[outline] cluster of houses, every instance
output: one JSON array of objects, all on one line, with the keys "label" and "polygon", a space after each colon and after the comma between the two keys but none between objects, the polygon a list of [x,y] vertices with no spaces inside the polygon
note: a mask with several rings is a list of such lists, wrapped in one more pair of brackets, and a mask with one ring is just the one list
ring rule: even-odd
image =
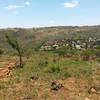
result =
[{"label": "cluster of houses", "polygon": [[58,49],[63,46],[71,46],[69,47],[78,49],[82,50],[80,49],[94,48],[98,46],[99,44],[100,46],[100,39],[92,38],[91,37],[87,39],[70,39],[56,40],[49,40],[44,43],[41,47],[40,50],[49,50]]}]

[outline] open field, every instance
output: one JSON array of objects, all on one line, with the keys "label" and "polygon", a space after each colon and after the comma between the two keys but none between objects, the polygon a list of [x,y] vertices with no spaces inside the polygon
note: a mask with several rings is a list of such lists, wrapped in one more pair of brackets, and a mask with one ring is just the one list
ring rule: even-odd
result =
[{"label": "open field", "polygon": [[[5,76],[4,78],[0,78],[0,100],[99,100],[100,96],[100,62],[99,62],[95,60],[85,61],[73,59],[73,57],[67,58],[69,57],[60,57],[52,53],[44,52],[38,52],[30,56],[26,61],[23,68],[15,68],[11,71],[9,75]],[[58,83],[62,85],[62,87],[57,90],[52,89],[52,82]],[[5,59],[2,60],[6,61]],[[93,88],[92,89],[92,90],[89,89]],[[13,57],[9,58],[10,59]]]}]

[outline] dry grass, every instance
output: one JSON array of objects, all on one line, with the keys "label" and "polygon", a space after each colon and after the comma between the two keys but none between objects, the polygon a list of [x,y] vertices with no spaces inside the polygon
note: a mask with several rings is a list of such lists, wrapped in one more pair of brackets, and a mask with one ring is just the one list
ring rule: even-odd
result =
[{"label": "dry grass", "polygon": [[[54,58],[53,54],[49,53],[47,53],[41,52],[43,53],[38,53],[33,55],[28,59],[26,63],[22,69],[19,68],[13,69],[9,76],[6,77],[2,79],[0,79],[0,100],[85,100],[86,97],[90,99],[91,100],[99,100],[100,96],[99,91],[100,93],[100,63],[96,61],[87,61],[89,62],[83,61],[78,60],[80,61],[73,60],[69,58],[60,58],[59,62],[58,64],[58,60],[57,56],[55,61],[53,60]],[[56,81],[62,84],[63,86],[62,88],[57,91],[55,91],[51,90],[51,83],[54,81]],[[96,91],[96,93],[88,93],[88,89],[89,90],[91,86],[98,86],[98,88]],[[54,67],[56,68],[51,71],[50,73],[50,70]],[[30,77],[34,77],[34,78],[32,78]],[[35,78],[35,77],[39,77],[37,78]]]}]

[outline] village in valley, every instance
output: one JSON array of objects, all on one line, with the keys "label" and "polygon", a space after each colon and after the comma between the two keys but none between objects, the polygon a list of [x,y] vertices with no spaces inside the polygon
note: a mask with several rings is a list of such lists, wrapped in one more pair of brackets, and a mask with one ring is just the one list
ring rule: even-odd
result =
[{"label": "village in valley", "polygon": [[58,49],[63,46],[68,46],[72,48],[79,49],[83,50],[89,48],[95,48],[100,45],[100,39],[98,39],[95,37],[91,38],[93,37],[89,37],[88,39],[68,39],[56,40],[58,39],[53,40],[49,40],[44,43],[41,47],[40,50],[51,50]]}]

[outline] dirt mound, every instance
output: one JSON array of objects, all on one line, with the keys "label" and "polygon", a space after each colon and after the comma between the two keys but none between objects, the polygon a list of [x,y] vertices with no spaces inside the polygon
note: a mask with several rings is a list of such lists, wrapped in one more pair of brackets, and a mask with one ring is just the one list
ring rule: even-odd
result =
[{"label": "dirt mound", "polygon": [[11,71],[7,68],[1,68],[0,71],[0,78],[1,78],[9,74],[10,72]]},{"label": "dirt mound", "polygon": [[2,78],[8,75],[9,75],[9,74],[14,67],[18,65],[18,61],[11,61],[2,68],[0,68],[0,78]]}]

